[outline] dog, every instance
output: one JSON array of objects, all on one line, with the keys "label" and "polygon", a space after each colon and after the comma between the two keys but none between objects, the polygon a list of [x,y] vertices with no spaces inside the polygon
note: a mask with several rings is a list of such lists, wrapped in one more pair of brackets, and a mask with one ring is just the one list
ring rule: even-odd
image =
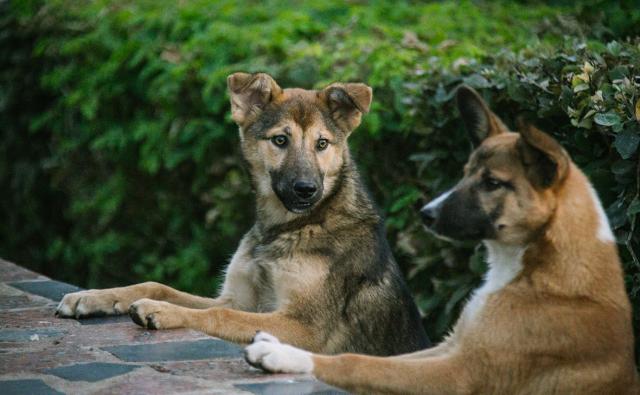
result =
[{"label": "dog", "polygon": [[489,269],[484,283],[471,297],[449,336],[434,348],[400,356],[384,358],[350,354],[331,356],[313,354],[283,343],[267,333],[258,334],[254,343],[245,349],[245,357],[250,364],[272,372],[305,372],[333,385],[359,393],[432,394],[638,394],[638,381],[635,365],[630,303],[624,287],[622,270],[614,237],[599,199],[586,177],[554,139],[530,125],[522,125],[518,134],[509,131],[473,89],[463,86],[456,93],[459,110],[467,127],[479,145],[470,156],[461,181],[453,188],[422,208],[421,214],[427,227],[433,232],[448,239],[483,240],[487,250]]},{"label": "dog", "polygon": [[268,331],[303,349],[324,353],[355,352],[373,355],[393,355],[419,350],[430,345],[419,314],[388,245],[383,220],[363,184],[349,151],[346,138],[360,125],[362,115],[368,112],[372,98],[372,89],[363,83],[334,83],[321,90],[282,89],[271,76],[263,73],[250,74],[238,72],[229,76],[227,80],[230,95],[232,118],[239,127],[241,147],[256,195],[257,221],[243,238],[228,267],[220,295],[214,299],[195,296],[152,282],[111,289],[82,291],[65,295],[57,309],[57,316],[81,318],[94,315],[129,314],[135,323],[148,329],[192,328],[220,338],[239,343],[249,343],[258,330]]}]

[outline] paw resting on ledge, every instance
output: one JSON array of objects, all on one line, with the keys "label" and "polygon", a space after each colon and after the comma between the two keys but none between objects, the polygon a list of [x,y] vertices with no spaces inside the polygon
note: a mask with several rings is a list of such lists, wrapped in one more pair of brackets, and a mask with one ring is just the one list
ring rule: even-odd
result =
[{"label": "paw resting on ledge", "polygon": [[289,345],[280,343],[277,338],[265,332],[258,332],[254,338],[253,343],[245,348],[245,360],[252,366],[269,372],[278,373],[311,373],[313,370],[313,365],[312,354],[308,352]]},{"label": "paw resting on ledge", "polygon": [[184,323],[178,310],[178,307],[167,302],[148,299],[140,299],[132,304],[128,311],[130,317],[135,323],[145,328],[152,329],[169,329],[183,327]]}]

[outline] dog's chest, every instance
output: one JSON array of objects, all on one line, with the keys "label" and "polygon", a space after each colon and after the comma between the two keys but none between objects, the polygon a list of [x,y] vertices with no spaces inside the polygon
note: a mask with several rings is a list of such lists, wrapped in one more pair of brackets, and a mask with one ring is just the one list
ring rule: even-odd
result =
[{"label": "dog's chest", "polygon": [[274,311],[289,303],[294,303],[312,294],[322,286],[327,273],[327,263],[319,256],[305,252],[295,240],[286,239],[261,247],[252,264],[252,280],[256,287],[258,311]]},{"label": "dog's chest", "polygon": [[488,297],[493,294],[499,291],[514,280],[522,270],[523,266],[522,259],[525,249],[521,247],[507,246],[502,246],[496,243],[486,242],[487,249],[489,254],[488,261],[490,268],[486,275],[484,284],[474,292],[472,297],[466,305],[463,312],[463,316],[466,323],[471,323],[477,319],[480,315],[485,306]]}]

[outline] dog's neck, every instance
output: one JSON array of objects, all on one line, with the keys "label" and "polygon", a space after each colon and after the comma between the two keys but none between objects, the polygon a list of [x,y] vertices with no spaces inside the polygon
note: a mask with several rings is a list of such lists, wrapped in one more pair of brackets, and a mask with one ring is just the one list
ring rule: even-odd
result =
[{"label": "dog's neck", "polygon": [[618,299],[618,295],[612,298],[607,293],[623,291],[621,266],[614,237],[599,199],[585,175],[572,163],[567,179],[557,192],[557,206],[551,219],[541,235],[528,246],[523,257],[523,274],[528,277],[529,282],[541,291],[568,296],[587,296],[600,295],[606,299]]}]

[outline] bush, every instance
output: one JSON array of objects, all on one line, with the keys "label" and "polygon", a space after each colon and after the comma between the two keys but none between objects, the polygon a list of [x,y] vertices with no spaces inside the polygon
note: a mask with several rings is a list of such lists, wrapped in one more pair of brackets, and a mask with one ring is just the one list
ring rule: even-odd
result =
[{"label": "bush", "polygon": [[387,229],[397,257],[426,316],[425,323],[432,338],[439,339],[456,319],[462,303],[486,270],[481,247],[442,244],[422,232],[415,207],[456,182],[470,149],[451,100],[455,88],[461,81],[477,88],[508,123],[521,113],[558,138],[592,180],[601,195],[619,241],[636,318],[640,316],[640,268],[636,219],[640,209],[637,148],[640,137],[639,41],[625,38],[637,35],[637,24],[609,26],[625,12],[630,21],[640,21],[637,11],[623,2],[589,1],[586,6],[499,3],[443,2],[423,4],[374,2],[371,6],[330,1],[298,5],[294,2],[249,2],[238,8],[235,1],[129,2],[51,0],[46,2],[0,2],[0,59],[1,65],[0,120],[5,127],[0,145],[0,178],[6,197],[0,204],[3,222],[0,226],[0,255],[23,263],[52,276],[92,288],[149,280],[161,281],[189,291],[212,295],[221,279],[221,270],[254,217],[252,198],[240,160],[236,130],[229,118],[224,78],[234,70],[268,71],[284,86],[321,86],[335,80],[366,80],[374,89],[374,105],[350,143],[357,161],[387,218]]},{"label": "bush", "polygon": [[235,1],[156,2],[152,1],[112,2],[108,1],[76,2],[59,0],[2,3],[2,75],[1,106],[5,137],[1,143],[0,179],[10,192],[1,207],[7,219],[0,228],[2,254],[51,275],[92,288],[151,278],[196,292],[213,293],[223,267],[253,218],[252,196],[240,162],[236,128],[229,119],[225,77],[235,70],[267,70],[285,86],[324,84],[336,79],[365,79],[379,90],[377,104],[360,136],[377,136],[401,131],[397,112],[387,105],[395,99],[383,92],[401,89],[404,76],[417,62],[436,56],[452,60],[462,54],[483,55],[482,46],[525,45],[534,23],[555,11],[541,5],[521,14],[522,28],[509,28],[518,7],[485,5],[481,10],[469,3],[449,2],[416,6],[406,3],[347,6],[339,1],[313,3],[298,11],[293,2],[248,2],[248,7],[238,7]]}]

